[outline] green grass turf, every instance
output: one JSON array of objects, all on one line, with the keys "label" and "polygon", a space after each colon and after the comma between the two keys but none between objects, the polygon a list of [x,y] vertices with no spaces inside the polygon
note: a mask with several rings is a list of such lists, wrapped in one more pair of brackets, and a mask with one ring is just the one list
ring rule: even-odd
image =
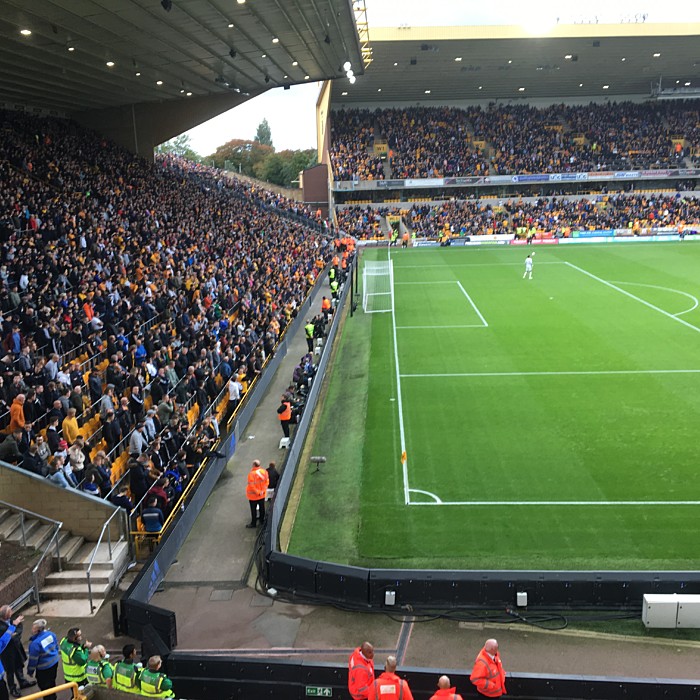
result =
[{"label": "green grass turf", "polygon": [[[651,504],[655,501],[700,501],[697,435],[700,428],[700,373],[664,373],[660,370],[700,370],[700,307],[690,311],[700,293],[700,245],[688,243],[536,247],[534,280],[523,280],[525,248],[394,250],[395,313],[357,314],[345,326],[312,451],[330,457],[324,474],[307,476],[290,543],[290,553],[344,563],[375,566],[486,569],[697,569],[700,504]],[[407,464],[401,465],[401,421],[404,429]],[[365,259],[386,259],[386,250],[365,252]],[[488,324],[486,328],[464,291]]]}]

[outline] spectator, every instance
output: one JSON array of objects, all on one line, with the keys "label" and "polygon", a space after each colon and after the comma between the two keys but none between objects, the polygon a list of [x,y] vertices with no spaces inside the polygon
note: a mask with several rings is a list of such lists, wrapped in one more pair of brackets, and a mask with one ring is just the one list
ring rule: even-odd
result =
[{"label": "spectator", "polygon": [[19,392],[13,401],[10,410],[10,431],[12,432],[18,429],[20,430],[24,428],[25,423],[24,406],[26,398],[25,394]]},{"label": "spectator", "polygon": [[44,477],[48,475],[48,467],[38,455],[38,445],[33,441],[24,455],[22,463],[22,467],[26,470],[36,475]]},{"label": "spectator", "polygon": [[113,495],[111,501],[115,506],[123,508],[129,512],[133,510],[134,505],[132,501],[129,497],[129,491],[128,487],[124,486],[119,489],[117,494]]},{"label": "spectator", "polygon": [[505,674],[499,653],[497,639],[488,639],[477,656],[470,679],[480,694],[489,697],[500,697],[506,694],[505,681]]},{"label": "spectator", "polygon": [[148,446],[148,442],[145,433],[145,422],[140,420],[135,429],[131,434],[129,441],[129,454],[133,457],[137,457],[144,452],[145,452]]},{"label": "spectator", "polygon": [[37,455],[41,461],[41,470],[45,477],[49,473],[48,465],[49,459],[52,453],[45,439],[41,434],[36,437],[35,443],[37,447]]},{"label": "spectator", "polygon": [[141,516],[145,531],[148,533],[158,533],[162,530],[165,520],[162,509],[158,505],[158,499],[154,496],[147,499],[147,505],[143,510]]},{"label": "spectator", "polygon": [[13,609],[8,605],[2,605],[0,609],[0,635],[2,635],[14,624],[14,628],[11,632],[11,639],[9,643],[0,653],[1,664],[5,669],[10,692],[15,697],[21,697],[21,690],[36,685],[36,681],[30,681],[25,677],[23,669],[28,657],[22,644],[23,620],[15,620],[16,624],[12,623]]},{"label": "spectator", "polygon": [[[29,645],[29,658],[27,668],[27,674],[35,677],[40,690],[47,690],[56,686],[56,680],[60,655],[59,650],[59,643],[55,634],[49,630],[45,619],[37,619],[32,626],[32,632]],[[57,700],[57,695],[55,693],[45,696],[46,700]]]},{"label": "spectator", "polygon": [[78,435],[80,430],[76,416],[76,412],[75,408],[71,407],[67,410],[67,414],[63,421],[62,426],[63,437],[67,441],[68,445],[72,445],[75,441]]},{"label": "spectator", "polygon": [[22,435],[22,430],[16,429],[0,443],[0,461],[7,462],[13,464],[18,464],[23,457],[19,447]]},{"label": "spectator", "polygon": [[62,488],[70,488],[74,485],[69,482],[63,470],[63,459],[60,457],[56,457],[50,468],[50,472],[47,478],[50,482]]},{"label": "spectator", "polygon": [[[5,652],[12,643],[13,635],[17,627],[23,623],[24,615],[19,615],[13,620],[5,624],[5,630],[0,636],[0,700],[9,700],[8,688],[5,680],[6,676],[3,661]],[[11,686],[13,686],[14,678],[8,678],[11,682]],[[21,693],[17,692],[16,696],[19,697]]]}]

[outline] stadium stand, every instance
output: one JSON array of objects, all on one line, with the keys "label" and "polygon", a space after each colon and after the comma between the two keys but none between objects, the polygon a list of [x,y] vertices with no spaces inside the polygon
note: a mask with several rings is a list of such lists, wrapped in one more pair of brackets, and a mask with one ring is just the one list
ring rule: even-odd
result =
[{"label": "stadium stand", "polygon": [[583,106],[556,105],[540,108],[524,105],[490,105],[486,110],[476,106],[465,109],[438,107],[418,107],[405,109],[347,110],[334,113],[331,152],[335,180],[376,179],[377,165],[370,167],[368,152],[377,137],[388,142],[388,165],[393,178],[427,178],[453,175],[567,172],[669,168],[682,167],[698,157],[700,146],[698,108],[690,100],[663,103],[593,103]]},{"label": "stadium stand", "polygon": [[[150,164],[65,120],[2,111],[3,128],[0,134],[0,300],[3,354],[0,378],[0,429],[19,428],[2,443],[3,457],[45,477],[56,454],[65,453],[65,475],[82,489],[112,499],[129,482],[134,507],[155,487],[166,516],[219,437],[217,419],[223,418],[227,402],[226,381],[235,372],[245,391],[255,379],[328,258],[322,230],[310,209],[278,195],[223,178],[219,172],[171,157]],[[75,409],[76,420],[65,422],[66,413]]]}]

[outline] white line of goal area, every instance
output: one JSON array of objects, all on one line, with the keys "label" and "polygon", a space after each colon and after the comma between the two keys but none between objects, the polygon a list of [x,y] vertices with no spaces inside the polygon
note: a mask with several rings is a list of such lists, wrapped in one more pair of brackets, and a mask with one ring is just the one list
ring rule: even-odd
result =
[{"label": "white line of goal area", "polygon": [[394,283],[394,285],[399,284],[427,285],[444,284],[457,285],[481,321],[481,324],[441,325],[432,325],[428,326],[424,325],[398,326],[394,325],[394,330],[406,330],[415,329],[422,330],[445,329],[478,328],[487,328],[489,325],[484,317],[468,293],[463,286],[460,281],[454,280],[449,281],[427,282],[418,282]]}]

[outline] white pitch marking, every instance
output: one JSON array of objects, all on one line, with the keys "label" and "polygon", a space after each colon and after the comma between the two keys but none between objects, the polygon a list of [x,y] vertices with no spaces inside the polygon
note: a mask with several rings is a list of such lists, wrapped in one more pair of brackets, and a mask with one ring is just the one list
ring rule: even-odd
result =
[{"label": "white pitch marking", "polygon": [[481,324],[473,324],[471,325],[453,325],[431,326],[397,326],[397,330],[412,329],[423,329],[427,330],[440,329],[479,328],[483,328],[488,327]]},{"label": "white pitch marking", "polygon": [[[454,268],[469,267],[515,266],[522,267],[522,262],[512,263],[473,263],[449,264],[411,265],[396,265],[394,269],[413,269],[436,268],[441,268],[445,269],[446,267],[450,269]],[[564,261],[538,261],[538,265],[557,265],[566,264]]]},{"label": "white pitch marking", "polygon": [[[425,490],[411,488],[409,491],[411,493],[416,493],[423,494],[435,500],[433,503],[428,503],[431,505],[442,505],[443,503],[439,497],[433,493]],[[409,500],[408,505],[413,505],[417,504],[410,501]]]},{"label": "white pitch marking", "polygon": [[459,281],[457,281],[457,284],[481,320],[484,327],[488,327],[488,324],[483,316],[473,301],[470,296]]},{"label": "white pitch marking", "polygon": [[397,282],[393,283],[396,285],[426,285],[449,284],[455,284],[456,281],[454,280],[436,281],[419,281]]},{"label": "white pitch marking", "polygon": [[[694,500],[682,501],[467,501],[409,502],[408,505],[421,506],[436,506],[440,505],[463,506],[653,506],[660,505],[664,506],[669,505],[700,505],[700,501]],[[417,491],[415,488],[410,491]]]},{"label": "white pitch marking", "polygon": [[644,287],[658,289],[673,292],[684,296],[690,299],[695,303],[691,308],[671,315],[675,316],[679,316],[690,312],[697,308],[700,303],[696,297],[692,294],[675,289],[661,286],[641,283],[631,282],[614,281],[613,284],[622,285],[627,285]]},{"label": "white pitch marking", "polygon": [[[395,363],[397,386],[397,395],[400,435],[401,454],[406,453],[405,432],[402,405],[401,377],[399,363],[398,347],[394,300],[395,298],[393,286],[393,273],[391,276],[392,290],[391,301],[392,299],[391,312],[392,320]],[[404,488],[404,502],[406,505],[410,502],[408,480],[408,457],[402,465]],[[391,255],[388,251],[388,259],[391,260]]]},{"label": "white pitch marking", "polygon": [[498,377],[502,376],[506,377],[529,376],[573,376],[618,375],[671,374],[700,374],[700,369],[661,369],[657,370],[607,370],[575,371],[542,371],[520,372],[484,372],[462,373],[406,374],[400,375],[405,378],[462,377]]},{"label": "white pitch marking", "polygon": [[576,265],[566,261],[565,264],[576,270],[609,287],[633,299],[675,321],[697,332],[700,332],[700,328],[648,302],[616,285],[601,278]]}]

